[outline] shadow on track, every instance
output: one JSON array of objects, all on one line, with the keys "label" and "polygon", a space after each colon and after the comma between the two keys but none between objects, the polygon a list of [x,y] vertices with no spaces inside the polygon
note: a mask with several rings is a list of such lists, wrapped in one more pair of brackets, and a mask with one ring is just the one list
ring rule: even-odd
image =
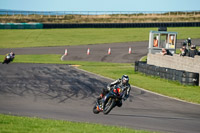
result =
[{"label": "shadow on track", "polygon": [[67,65],[61,65],[41,64],[12,64],[6,67],[1,65],[0,75],[0,83],[1,81],[0,90],[0,94],[3,95],[5,94],[21,96],[21,97],[30,96],[34,96],[34,99],[43,98],[52,100],[56,100],[60,103],[65,102],[69,99],[75,100],[80,99],[93,98],[100,94],[102,88],[106,87],[107,83],[102,80],[96,79],[95,76],[87,75],[85,73],[78,71],[74,68]]}]

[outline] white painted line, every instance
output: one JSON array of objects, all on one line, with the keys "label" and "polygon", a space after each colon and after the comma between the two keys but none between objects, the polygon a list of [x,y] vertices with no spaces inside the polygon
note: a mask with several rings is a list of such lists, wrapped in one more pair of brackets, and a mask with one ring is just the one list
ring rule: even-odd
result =
[{"label": "white painted line", "polygon": [[61,60],[62,61],[64,60],[62,59],[66,56],[64,55],[66,54],[62,55]]}]

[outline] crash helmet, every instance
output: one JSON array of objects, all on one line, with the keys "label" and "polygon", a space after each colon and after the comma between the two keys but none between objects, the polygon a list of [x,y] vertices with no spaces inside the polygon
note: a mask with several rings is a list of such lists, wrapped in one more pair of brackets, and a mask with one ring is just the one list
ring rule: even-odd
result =
[{"label": "crash helmet", "polygon": [[121,79],[123,84],[127,84],[129,81],[129,77],[127,75],[123,75]]}]

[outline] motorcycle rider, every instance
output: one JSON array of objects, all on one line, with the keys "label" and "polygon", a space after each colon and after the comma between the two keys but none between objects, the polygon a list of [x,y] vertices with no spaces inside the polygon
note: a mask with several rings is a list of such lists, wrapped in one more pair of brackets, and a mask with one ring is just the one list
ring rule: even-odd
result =
[{"label": "motorcycle rider", "polygon": [[[129,97],[130,93],[131,87],[129,83],[129,77],[127,75],[123,75],[121,79],[118,79],[113,82],[109,84],[108,85],[106,89],[103,89],[102,94],[101,92],[100,97],[97,98],[97,101],[101,100],[104,96],[110,92],[114,87],[114,86],[118,85],[120,88],[125,89],[125,92],[122,98],[124,101]],[[121,107],[122,105],[122,101],[118,101],[120,102],[116,104],[118,105],[116,106]]]},{"label": "motorcycle rider", "polygon": [[10,57],[12,62],[13,61],[15,57],[15,53],[14,52],[10,52]]}]

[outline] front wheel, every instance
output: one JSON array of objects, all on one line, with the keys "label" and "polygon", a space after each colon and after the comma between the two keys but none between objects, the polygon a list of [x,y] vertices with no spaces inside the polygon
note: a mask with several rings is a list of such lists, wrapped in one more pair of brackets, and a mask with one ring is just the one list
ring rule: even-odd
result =
[{"label": "front wheel", "polygon": [[115,100],[114,99],[110,97],[110,98],[107,99],[104,103],[103,112],[105,115],[109,113],[111,111],[115,104]]}]

